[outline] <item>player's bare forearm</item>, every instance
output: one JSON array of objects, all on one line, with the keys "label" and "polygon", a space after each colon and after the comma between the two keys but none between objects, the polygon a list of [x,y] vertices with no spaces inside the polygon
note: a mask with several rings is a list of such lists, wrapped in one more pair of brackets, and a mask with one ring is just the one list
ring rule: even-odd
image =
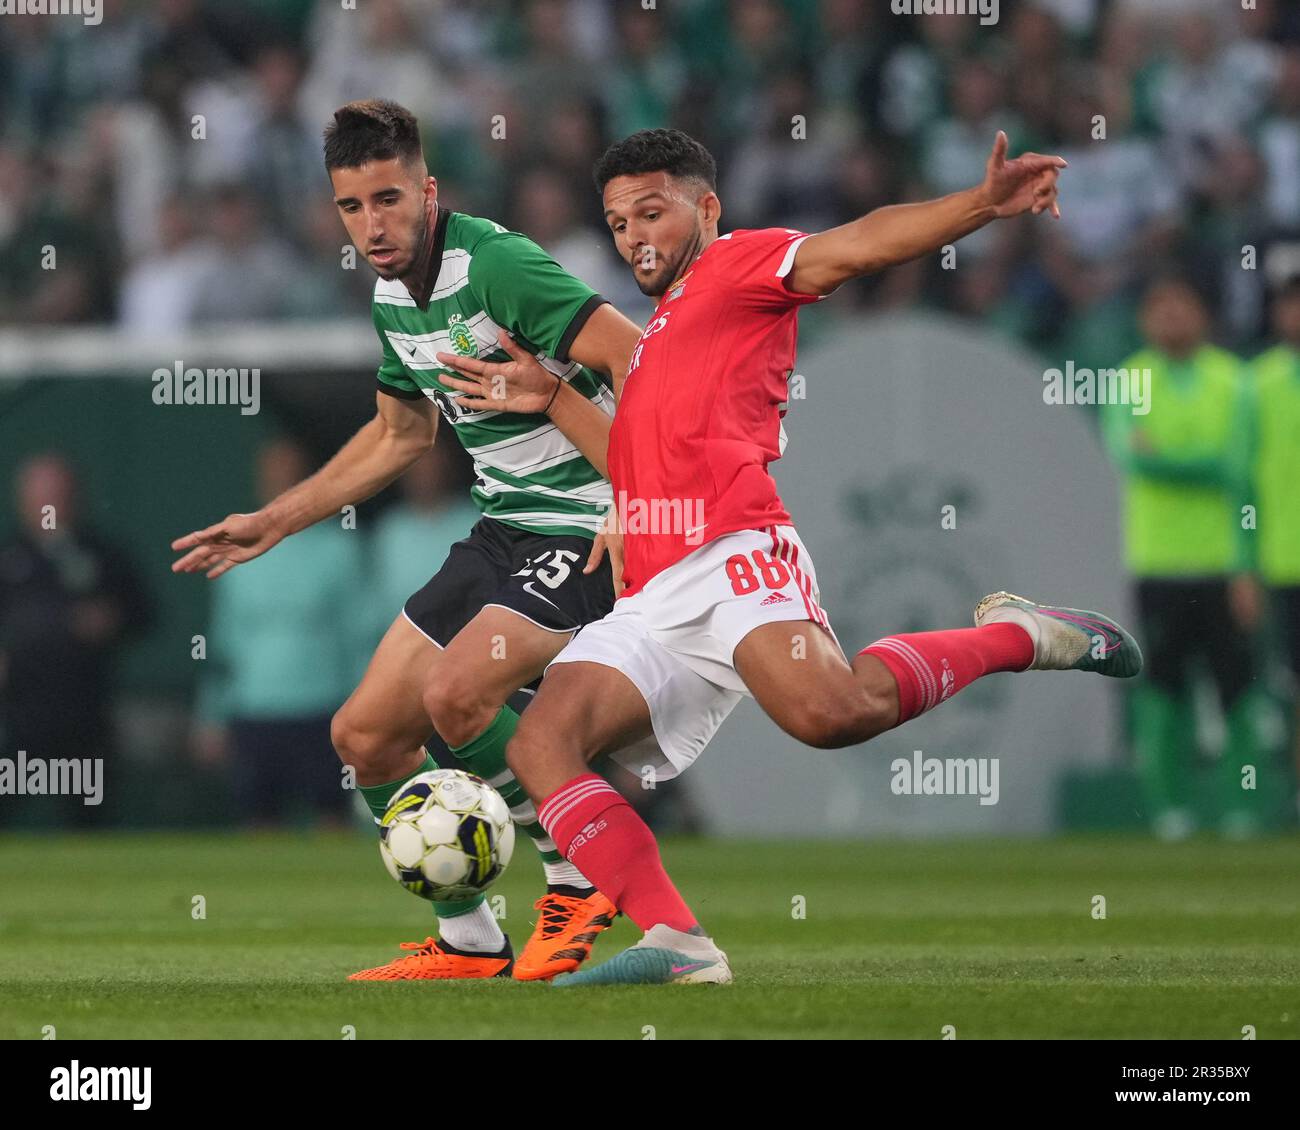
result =
[{"label": "player's bare forearm", "polygon": [[378,413],[351,438],[319,471],[276,498],[264,508],[269,519],[284,536],[295,533],[337,512],[345,505],[367,499],[394,481],[433,444],[438,418],[429,401],[407,401],[378,393]]},{"label": "player's bare forearm", "polygon": [[567,383],[561,383],[555,394],[555,398],[547,414],[558,428],[604,478],[608,478],[607,455],[611,418],[600,408]]},{"label": "player's bare forearm", "polygon": [[809,238],[823,242],[827,253],[813,269],[803,269],[797,258],[792,284],[796,290],[805,291],[804,282],[822,283],[824,290],[808,290],[807,293],[825,293],[851,278],[869,274],[910,261],[958,240],[996,219],[996,209],[985,200],[980,188],[973,188],[931,201],[882,207],[850,223]]},{"label": "player's bare forearm", "polygon": [[319,472],[285,492],[254,514],[231,514],[218,523],[173,540],[171,549],[185,554],[171,564],[174,573],[204,572],[208,579],[216,579],[235,566],[266,553],[283,539],[339,511],[343,505],[367,498],[392,481],[431,446],[436,433],[437,413],[428,399],[402,400],[377,392],[378,412]]},{"label": "player's bare forearm", "polygon": [[915,259],[959,240],[994,220],[1031,212],[1036,215],[1046,211],[1059,218],[1057,179],[1066,162],[1060,157],[1028,153],[1007,161],[1007,136],[998,131],[981,185],[931,201],[882,207],[846,225],[807,237],[798,247],[786,285],[802,294],[827,294],[846,281]]},{"label": "player's bare forearm", "polygon": [[611,379],[616,400],[619,399],[632,354],[641,336],[642,330],[610,303],[606,303],[593,312],[575,339],[569,353],[570,358],[589,368],[604,374]]}]

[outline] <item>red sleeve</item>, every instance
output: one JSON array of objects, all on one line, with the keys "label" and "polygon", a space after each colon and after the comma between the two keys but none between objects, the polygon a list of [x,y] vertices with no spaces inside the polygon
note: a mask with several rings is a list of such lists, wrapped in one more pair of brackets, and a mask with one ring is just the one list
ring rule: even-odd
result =
[{"label": "red sleeve", "polygon": [[771,228],[739,232],[723,237],[730,244],[720,262],[720,274],[736,295],[748,299],[758,308],[793,307],[817,301],[826,296],[796,293],[787,287],[786,279],[792,269],[796,250],[808,233],[786,228]]}]

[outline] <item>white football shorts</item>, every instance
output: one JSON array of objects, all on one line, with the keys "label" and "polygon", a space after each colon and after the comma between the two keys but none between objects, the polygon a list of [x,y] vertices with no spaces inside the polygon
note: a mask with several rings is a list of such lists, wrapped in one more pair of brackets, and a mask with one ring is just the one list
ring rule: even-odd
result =
[{"label": "white football shorts", "polygon": [[793,527],[777,526],[722,534],[652,578],[639,593],[618,599],[607,616],[585,626],[551,663],[594,662],[620,671],[637,687],[648,705],[655,738],[613,753],[614,759],[639,776],[651,767],[655,780],[669,780],[692,764],[747,690],[733,664],[736,646],[756,627],[779,621],[811,620],[835,637],[820,603],[814,564]]}]

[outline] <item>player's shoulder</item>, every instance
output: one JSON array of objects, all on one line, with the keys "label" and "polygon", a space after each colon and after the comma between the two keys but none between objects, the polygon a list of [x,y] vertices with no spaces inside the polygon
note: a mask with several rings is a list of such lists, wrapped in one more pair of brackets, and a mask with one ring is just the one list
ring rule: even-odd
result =
[{"label": "player's shoulder", "polygon": [[743,274],[761,269],[769,259],[779,255],[782,249],[788,251],[808,234],[795,229],[772,227],[757,229],[739,229],[718,237],[708,249],[708,257],[700,265],[705,266],[711,262],[713,270],[729,274]]},{"label": "player's shoulder", "polygon": [[769,227],[757,229],[741,229],[719,236],[714,245],[723,254],[736,254],[746,251],[765,250],[773,246],[786,244],[809,234],[800,230],[781,227]]},{"label": "player's shoulder", "polygon": [[1229,350],[1211,343],[1207,343],[1200,348],[1197,360],[1202,366],[1225,378],[1235,378],[1243,375],[1244,361],[1239,355]]},{"label": "player's shoulder", "polygon": [[473,253],[478,247],[486,242],[510,237],[523,238],[516,233],[489,218],[469,215],[464,213],[453,212],[449,215],[446,233],[445,246],[457,248]]},{"label": "player's shoulder", "polygon": [[549,257],[531,238],[489,219],[454,213],[449,227],[447,246],[459,248],[465,259],[466,267],[473,284],[476,279],[479,284],[504,276],[535,270],[538,260]]},{"label": "player's shoulder", "polygon": [[1258,354],[1250,363],[1250,367],[1261,387],[1265,385],[1281,384],[1288,381],[1296,360],[1296,352],[1284,343],[1279,343]]},{"label": "player's shoulder", "polygon": [[1163,370],[1167,361],[1162,353],[1151,347],[1144,346],[1128,356],[1122,361],[1120,368],[1128,370],[1139,369],[1151,369],[1155,371]]}]

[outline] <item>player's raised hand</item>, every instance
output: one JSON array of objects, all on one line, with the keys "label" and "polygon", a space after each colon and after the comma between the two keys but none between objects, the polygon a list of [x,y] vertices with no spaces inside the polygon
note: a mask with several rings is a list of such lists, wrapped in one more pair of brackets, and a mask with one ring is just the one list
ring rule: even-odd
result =
[{"label": "player's raised hand", "polygon": [[498,342],[513,360],[506,362],[490,362],[440,351],[435,355],[441,364],[456,371],[460,376],[441,376],[439,381],[465,394],[456,398],[458,404],[471,411],[505,411],[521,413],[544,413],[553,401],[560,379],[548,370],[532,355],[503,330],[498,333]]},{"label": "player's raised hand", "polygon": [[611,508],[607,513],[601,529],[597,534],[583,572],[590,575],[598,567],[603,556],[608,552],[610,561],[614,593],[616,598],[622,593],[624,586],[622,577],[623,571],[623,539],[616,506]]},{"label": "player's raised hand", "polygon": [[986,168],[986,174],[981,190],[985,199],[995,210],[999,218],[1014,216],[1029,211],[1036,215],[1046,210],[1059,220],[1060,212],[1057,200],[1057,181],[1060,170],[1067,167],[1067,162],[1058,156],[1027,153],[1007,161],[1008,138],[1004,131],[998,130]]},{"label": "player's raised hand", "polygon": [[208,579],[214,579],[236,565],[260,556],[280,541],[283,535],[263,510],[249,514],[233,514],[215,525],[187,534],[173,541],[170,547],[175,551],[190,551],[171,564],[174,573],[190,573],[205,571]]}]

